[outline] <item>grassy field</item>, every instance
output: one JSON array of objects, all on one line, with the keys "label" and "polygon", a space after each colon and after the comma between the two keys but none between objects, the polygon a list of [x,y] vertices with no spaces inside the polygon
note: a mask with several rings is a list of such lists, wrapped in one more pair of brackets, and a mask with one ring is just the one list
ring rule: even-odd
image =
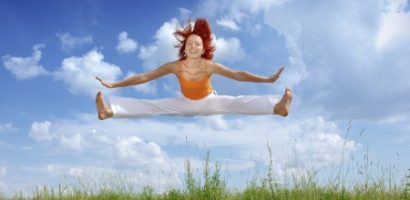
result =
[{"label": "grassy field", "polygon": [[[273,163],[271,158],[267,166],[265,177],[254,178],[250,180],[244,189],[240,190],[227,189],[226,181],[221,177],[220,170],[220,165],[216,162],[211,165],[208,152],[203,165],[203,171],[201,177],[194,177],[193,171],[189,160],[186,161],[185,178],[184,188],[180,189],[175,188],[171,188],[161,193],[155,192],[155,188],[148,186],[141,188],[136,192],[135,188],[131,188],[125,184],[121,186],[121,179],[111,185],[97,186],[100,188],[84,189],[85,188],[91,188],[77,185],[60,186],[57,188],[50,188],[46,187],[40,188],[31,196],[24,196],[22,193],[7,197],[0,194],[0,199],[65,199],[69,200],[88,199],[125,199],[170,200],[207,200],[211,199],[254,200],[282,199],[295,200],[323,200],[327,199],[332,200],[356,200],[375,200],[379,199],[392,200],[410,200],[410,169],[408,170],[407,177],[403,177],[401,184],[393,184],[388,180],[383,177],[379,178],[365,178],[364,182],[355,184],[349,183],[342,177],[346,174],[341,173],[333,180],[324,186],[318,183],[317,173],[310,172],[303,176],[295,176],[286,183],[280,182],[278,178],[274,173],[272,168]],[[339,172],[344,170],[340,165]],[[269,146],[268,147],[269,152],[271,152]]]}]

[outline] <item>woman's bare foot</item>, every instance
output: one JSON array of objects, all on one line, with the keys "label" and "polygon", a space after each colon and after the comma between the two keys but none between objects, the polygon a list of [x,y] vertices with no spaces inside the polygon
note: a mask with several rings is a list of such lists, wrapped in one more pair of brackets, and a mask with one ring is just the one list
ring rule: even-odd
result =
[{"label": "woman's bare foot", "polygon": [[113,114],[111,110],[105,106],[104,101],[103,94],[100,92],[98,92],[96,96],[96,105],[97,107],[98,117],[101,121],[102,120],[106,119],[113,116],[111,115]]},{"label": "woman's bare foot", "polygon": [[281,100],[274,106],[274,114],[276,114],[284,117],[288,116],[289,111],[292,99],[292,93],[290,89],[288,88],[286,88],[284,95],[283,95]]}]

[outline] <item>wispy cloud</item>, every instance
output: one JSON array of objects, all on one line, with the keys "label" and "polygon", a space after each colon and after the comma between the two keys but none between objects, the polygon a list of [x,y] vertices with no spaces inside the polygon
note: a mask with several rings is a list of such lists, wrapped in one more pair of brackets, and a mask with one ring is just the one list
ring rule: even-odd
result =
[{"label": "wispy cloud", "polygon": [[233,31],[240,31],[241,29],[234,20],[225,18],[224,18],[217,20],[216,23],[221,26],[229,29]]},{"label": "wispy cloud", "polygon": [[31,57],[16,57],[8,55],[6,55],[2,57],[3,63],[6,69],[10,71],[19,80],[21,80],[33,78],[38,76],[43,75],[49,74],[49,72],[43,68],[43,66],[39,64],[40,59],[41,61],[42,54],[41,49],[45,47],[45,45],[43,44],[38,44],[33,46],[33,53]]},{"label": "wispy cloud", "polygon": [[51,132],[50,133],[51,122],[49,121],[45,121],[43,122],[33,122],[33,124],[32,124],[29,132],[29,136],[35,140],[40,141],[51,141],[53,138],[53,136]]},{"label": "wispy cloud", "polygon": [[58,33],[56,34],[59,39],[60,39],[61,45],[62,50],[66,51],[70,51],[76,48],[78,48],[84,45],[88,45],[93,43],[93,37],[91,36],[82,36],[84,37],[76,36],[72,36],[70,33],[66,32],[64,33]]},{"label": "wispy cloud", "polygon": [[9,133],[14,132],[18,130],[16,126],[13,124],[15,123],[9,122],[5,123],[0,123],[0,133]]},{"label": "wispy cloud", "polygon": [[116,47],[116,49],[118,52],[123,54],[135,52],[137,49],[138,45],[136,41],[130,38],[128,38],[128,34],[126,31],[122,31],[118,36],[118,44]]},{"label": "wispy cloud", "polygon": [[188,10],[190,9],[182,8],[178,8],[180,14],[180,18],[183,20],[185,20],[189,19],[190,15],[191,15],[192,11]]}]

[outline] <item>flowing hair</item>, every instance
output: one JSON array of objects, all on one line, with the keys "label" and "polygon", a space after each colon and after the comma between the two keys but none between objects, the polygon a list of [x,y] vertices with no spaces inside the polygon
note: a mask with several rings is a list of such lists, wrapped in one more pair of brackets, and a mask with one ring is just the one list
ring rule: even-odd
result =
[{"label": "flowing hair", "polygon": [[181,30],[176,30],[174,33],[176,39],[180,42],[174,47],[179,48],[179,60],[185,60],[186,58],[185,52],[184,52],[186,44],[186,41],[189,36],[194,34],[199,36],[200,37],[201,37],[203,43],[204,53],[202,54],[202,58],[209,60],[213,59],[213,54],[215,50],[215,48],[212,42],[213,38],[212,37],[212,32],[209,24],[207,20],[202,18],[197,18],[195,22],[193,29],[192,27],[191,20],[188,20],[188,21],[185,27]]}]

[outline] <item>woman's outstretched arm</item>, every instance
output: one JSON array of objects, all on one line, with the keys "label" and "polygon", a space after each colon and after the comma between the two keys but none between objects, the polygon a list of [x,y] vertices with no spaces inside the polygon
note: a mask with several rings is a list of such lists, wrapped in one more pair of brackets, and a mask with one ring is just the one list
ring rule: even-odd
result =
[{"label": "woman's outstretched arm", "polygon": [[214,74],[215,73],[235,80],[242,81],[251,82],[272,83],[276,81],[280,76],[284,69],[284,67],[281,67],[276,73],[271,76],[266,76],[268,77],[258,75],[245,71],[235,70],[218,63],[213,63],[212,65]]},{"label": "woman's outstretched arm", "polygon": [[110,88],[124,87],[129,86],[141,84],[145,83],[163,76],[174,72],[174,68],[175,64],[174,62],[170,62],[165,64],[158,68],[148,72],[134,75],[130,77],[123,80],[117,82],[111,83],[106,82],[99,77],[95,78],[104,86]]}]

